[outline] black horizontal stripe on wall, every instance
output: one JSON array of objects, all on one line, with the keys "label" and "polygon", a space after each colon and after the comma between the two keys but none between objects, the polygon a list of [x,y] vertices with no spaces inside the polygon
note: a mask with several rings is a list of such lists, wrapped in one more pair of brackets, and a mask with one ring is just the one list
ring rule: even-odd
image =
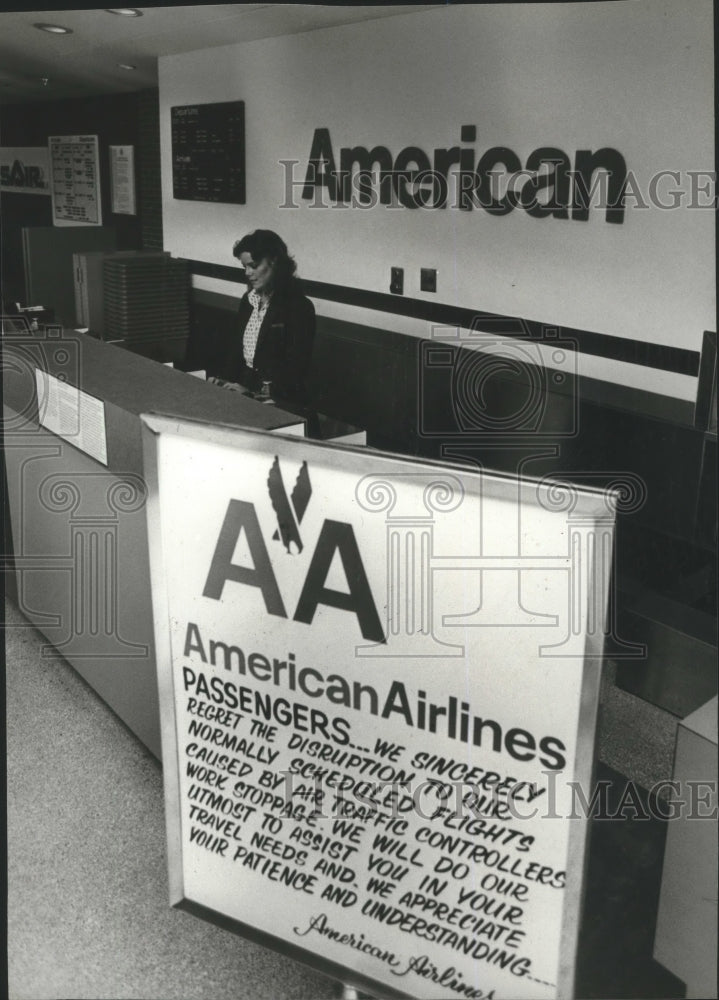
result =
[{"label": "black horizontal stripe on wall", "polygon": [[[528,335],[537,339],[546,339],[547,330],[555,331],[561,339],[575,341],[578,352],[615,361],[634,364],[684,375],[697,376],[699,369],[699,352],[683,348],[657,344],[584,330],[565,327],[485,311],[346,286],[302,279],[305,293],[310,297],[417,319],[439,325],[479,330],[482,325],[491,327],[491,331],[504,336]],[[189,259],[192,274],[245,284],[244,272],[240,268]]]}]

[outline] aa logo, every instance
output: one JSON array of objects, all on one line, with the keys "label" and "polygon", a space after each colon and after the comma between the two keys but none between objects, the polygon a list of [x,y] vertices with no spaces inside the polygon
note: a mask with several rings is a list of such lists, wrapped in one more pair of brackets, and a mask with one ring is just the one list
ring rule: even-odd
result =
[{"label": "aa logo", "polygon": [[303,548],[299,527],[309,502],[312,492],[307,463],[303,462],[288,500],[278,457],[276,455],[267,480],[269,494],[278,522],[278,528],[272,536],[273,540],[281,539],[288,553],[291,553],[291,544],[295,543],[298,554]]},{"label": "aa logo", "polygon": [[[323,605],[355,616],[363,637],[375,643],[386,641],[353,527],[350,523],[325,517],[317,538],[308,538],[308,549],[313,550],[306,568],[304,560],[279,561],[276,574],[254,504],[245,500],[230,497],[218,535],[203,591],[203,597],[221,601],[227,584],[229,600],[235,592],[235,586],[255,588],[260,591],[267,614],[311,625],[318,608]],[[278,458],[276,455],[266,482],[278,525],[272,536],[273,540],[281,539],[288,553],[293,542],[298,553],[303,551],[300,527],[312,493],[307,463],[303,461],[289,499],[285,487]],[[289,617],[280,587],[294,579],[298,573],[305,573],[294,612]],[[340,564],[344,575],[344,589],[338,589],[327,583],[333,563]],[[240,538],[244,540],[247,552],[242,563],[233,562]]]}]

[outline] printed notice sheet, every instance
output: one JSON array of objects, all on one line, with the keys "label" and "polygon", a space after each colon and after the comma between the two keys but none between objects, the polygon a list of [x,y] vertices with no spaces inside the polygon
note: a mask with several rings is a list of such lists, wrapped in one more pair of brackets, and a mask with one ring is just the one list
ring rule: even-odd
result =
[{"label": "printed notice sheet", "polygon": [[35,369],[39,422],[43,427],[67,441],[101,463],[107,466],[107,453],[104,402],[40,369]]},{"label": "printed notice sheet", "polygon": [[100,176],[98,142],[97,134],[80,136],[51,136],[48,141],[50,150],[53,217],[53,224],[58,226],[79,225],[101,225],[102,221],[100,194]]},{"label": "printed notice sheet", "polygon": [[134,174],[134,146],[119,146],[111,145],[109,149],[110,155],[112,214],[119,214],[136,215],[135,179]]}]

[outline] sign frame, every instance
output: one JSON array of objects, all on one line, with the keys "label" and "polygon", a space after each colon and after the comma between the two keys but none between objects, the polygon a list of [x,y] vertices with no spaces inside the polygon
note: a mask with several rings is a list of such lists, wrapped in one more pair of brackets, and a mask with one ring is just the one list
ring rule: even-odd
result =
[{"label": "sign frame", "polygon": [[[178,748],[167,584],[160,524],[159,469],[159,438],[163,435],[183,436],[194,441],[233,446],[239,443],[253,453],[326,452],[334,467],[357,472],[353,466],[360,455],[365,462],[370,453],[373,465],[405,474],[422,469],[429,472],[462,474],[473,478],[498,499],[517,498],[517,490],[530,503],[540,492],[556,497],[557,488],[570,490],[573,500],[572,512],[587,522],[600,517],[605,526],[610,518],[609,538],[613,539],[617,494],[615,490],[588,489],[555,480],[518,479],[505,473],[479,472],[476,467],[427,459],[418,461],[410,457],[348,445],[338,445],[267,432],[151,413],[141,415],[145,479],[148,491],[147,518],[161,722],[170,905],[283,954],[343,983],[381,996],[407,998],[416,996],[374,979],[287,940],[215,910],[185,895],[181,819],[180,752]],[[576,957],[586,884],[590,825],[587,816],[569,819],[564,895],[559,936],[559,955],[556,997],[560,1000],[575,998]],[[602,628],[584,633],[579,704],[572,774],[583,789],[592,787],[596,762],[596,731],[604,654],[604,633]],[[607,573],[601,588],[592,588],[591,576],[585,592],[587,607],[598,622],[605,623],[608,606],[609,579]]]},{"label": "sign frame", "polygon": [[[245,108],[244,99],[171,106],[170,111],[172,194],[173,200],[215,204],[245,205],[247,177],[246,163]],[[226,145],[208,142],[208,136],[213,129],[221,131],[226,140]],[[184,142],[187,134],[196,132],[205,137],[198,143]],[[215,187],[208,186],[211,181]]]},{"label": "sign frame", "polygon": [[[63,136],[53,135],[48,137],[48,147],[50,162],[50,183],[52,202],[53,225],[59,227],[102,226],[102,209],[99,140],[98,134]],[[92,176],[90,180],[79,182],[88,184],[90,191],[85,195],[86,207],[94,217],[90,218],[73,218],[67,215],[63,207],[64,196],[61,191],[62,185],[56,181],[56,169],[76,173],[75,161],[84,158],[87,164],[92,164]],[[60,156],[70,156],[71,164],[70,168],[57,166]],[[73,182],[72,177],[64,186],[71,189]],[[61,147],[67,147],[64,153]]]},{"label": "sign frame", "polygon": [[111,196],[111,214],[129,215],[133,216],[137,215],[135,176],[135,145],[118,145],[109,145]]}]

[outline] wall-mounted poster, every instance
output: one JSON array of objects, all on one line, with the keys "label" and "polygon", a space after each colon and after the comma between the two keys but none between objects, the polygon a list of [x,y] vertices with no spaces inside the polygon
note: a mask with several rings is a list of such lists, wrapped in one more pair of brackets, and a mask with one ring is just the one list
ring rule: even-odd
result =
[{"label": "wall-mounted poster", "polygon": [[244,101],[171,107],[173,194],[174,199],[239,204],[245,204],[245,168]]},{"label": "wall-mounted poster", "polygon": [[113,145],[109,146],[110,160],[111,200],[113,214],[119,214],[136,215],[136,207],[134,161],[134,146],[124,146]]},{"label": "wall-mounted poster", "polygon": [[43,195],[50,196],[50,174],[48,149],[44,147],[0,147],[0,188],[1,192]]},{"label": "wall-mounted poster", "polygon": [[50,156],[53,214],[53,224],[57,226],[79,226],[102,225],[98,135],[79,135],[75,136],[51,136],[48,140]]},{"label": "wall-mounted poster", "polygon": [[553,482],[523,480],[276,435],[146,415],[145,462],[172,902],[376,995],[441,1000],[546,1000],[572,997],[588,822],[580,802],[590,794],[615,496]]}]

